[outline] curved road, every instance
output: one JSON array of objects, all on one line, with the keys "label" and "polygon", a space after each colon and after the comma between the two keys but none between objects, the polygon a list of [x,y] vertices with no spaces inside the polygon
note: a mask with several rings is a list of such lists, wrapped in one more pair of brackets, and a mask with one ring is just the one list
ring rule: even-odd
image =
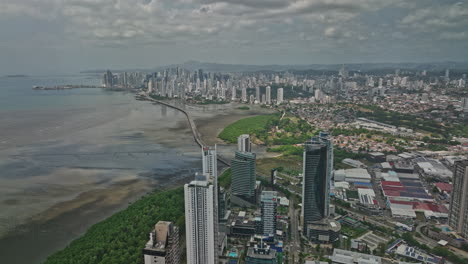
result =
[{"label": "curved road", "polygon": [[[163,101],[157,100],[152,98],[146,94],[144,94],[145,98],[149,101],[164,105],[171,108],[175,109],[183,113],[186,117],[189,123],[195,142],[201,147],[208,146],[202,141],[201,136],[196,127],[195,123],[187,111],[177,106],[168,103]],[[217,155],[217,157],[218,161],[219,161],[227,166],[230,166],[230,162],[219,155]]]}]

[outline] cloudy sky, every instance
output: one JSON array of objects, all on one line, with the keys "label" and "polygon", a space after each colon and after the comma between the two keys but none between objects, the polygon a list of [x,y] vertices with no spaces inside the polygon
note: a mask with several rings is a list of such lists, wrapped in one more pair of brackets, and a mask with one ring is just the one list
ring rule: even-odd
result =
[{"label": "cloudy sky", "polygon": [[195,60],[224,63],[261,64],[295,64],[373,62],[419,62],[452,60],[466,61],[468,57],[468,1],[452,0],[225,0],[0,0],[0,74],[27,73],[61,73],[100,68],[120,69],[124,68],[149,67]]}]

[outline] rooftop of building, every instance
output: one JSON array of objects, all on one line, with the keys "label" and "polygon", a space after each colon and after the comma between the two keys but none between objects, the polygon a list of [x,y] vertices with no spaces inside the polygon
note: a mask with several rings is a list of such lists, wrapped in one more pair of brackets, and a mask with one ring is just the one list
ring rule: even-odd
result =
[{"label": "rooftop of building", "polygon": [[351,264],[355,263],[366,264],[378,264],[382,263],[382,261],[380,257],[356,252],[339,249],[334,248],[333,255],[330,257],[333,262],[336,263]]},{"label": "rooftop of building", "polygon": [[323,220],[319,221],[310,222],[308,225],[309,228],[315,230],[329,231],[338,232],[341,230],[341,225],[339,222],[332,219],[321,219]]},{"label": "rooftop of building", "polygon": [[249,247],[249,248],[247,252],[247,257],[258,259],[275,259],[276,257],[276,251],[275,249],[271,249],[269,245],[264,244],[262,245],[256,245],[253,247]]}]

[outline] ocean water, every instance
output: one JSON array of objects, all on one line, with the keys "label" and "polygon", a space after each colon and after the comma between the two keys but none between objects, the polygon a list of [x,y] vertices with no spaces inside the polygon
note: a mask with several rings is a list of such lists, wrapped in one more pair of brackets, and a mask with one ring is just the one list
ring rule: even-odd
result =
[{"label": "ocean water", "polygon": [[[0,78],[0,263],[38,263],[55,250],[63,247],[70,241],[85,231],[88,226],[122,208],[131,200],[154,188],[189,178],[200,169],[199,149],[193,140],[184,115],[178,111],[148,102],[136,101],[132,93],[119,92],[88,88],[51,91],[32,90],[33,85],[47,86],[65,84],[100,84],[99,76],[86,75]],[[95,193],[107,193],[101,197]]]}]

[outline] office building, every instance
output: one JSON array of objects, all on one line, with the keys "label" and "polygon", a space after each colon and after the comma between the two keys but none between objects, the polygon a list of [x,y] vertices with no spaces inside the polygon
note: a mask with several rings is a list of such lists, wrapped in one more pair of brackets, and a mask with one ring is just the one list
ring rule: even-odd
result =
[{"label": "office building", "polygon": [[246,134],[243,134],[238,137],[238,151],[245,152],[251,152],[251,146],[250,135]]},{"label": "office building", "polygon": [[114,78],[113,73],[108,70],[104,73],[102,83],[104,87],[109,88],[113,87],[114,83],[113,84]]},{"label": "office building", "polygon": [[327,146],[327,163],[326,182],[327,186],[325,187],[327,191],[327,195],[325,197],[325,217],[329,217],[329,211],[330,199],[329,192],[333,175],[333,143],[331,135],[327,132],[321,131],[319,134],[319,140]]},{"label": "office building", "polygon": [[449,217],[449,225],[464,238],[468,238],[468,160],[461,160],[459,161],[455,161],[454,166],[453,187],[451,195],[451,199]]},{"label": "office building", "polygon": [[338,240],[341,227],[339,223],[328,218],[329,216],[329,204],[330,182],[332,163],[332,158],[329,154],[332,147],[331,139],[329,135],[322,132],[317,138],[313,138],[304,144],[303,165],[303,177],[301,221],[302,221],[304,235],[316,243],[330,243]]},{"label": "office building", "polygon": [[260,91],[260,87],[257,86],[256,89],[256,100],[260,103],[261,102]]},{"label": "office building", "polygon": [[216,238],[214,219],[215,206],[214,202],[214,187],[206,179],[207,175],[198,175],[195,180],[189,184],[185,184],[184,188],[185,202],[186,245],[187,249],[187,264],[215,264],[216,263],[218,249],[215,242]]},{"label": "office building", "polygon": [[236,151],[235,157],[231,162],[232,175],[231,196],[231,202],[242,205],[235,201],[236,197],[248,202],[254,204],[256,199],[255,196],[256,195],[255,190],[256,179],[255,164],[256,157],[255,153],[245,152]]},{"label": "office building", "polygon": [[271,88],[272,87],[268,86],[266,88],[266,104],[271,104]]},{"label": "office building", "polygon": [[144,264],[179,264],[180,262],[179,230],[172,222],[160,221],[155,225],[154,230],[150,234],[150,239],[143,250],[144,260]]},{"label": "office building", "polygon": [[261,206],[261,214],[262,220],[261,218],[262,225],[263,235],[274,235],[276,232],[276,222],[277,206],[277,202],[278,196],[276,191],[262,191],[260,198]]},{"label": "office building", "polygon": [[278,88],[277,93],[277,104],[279,104],[283,103],[283,88]]},{"label": "office building", "polygon": [[305,143],[303,157],[303,169],[302,208],[301,216],[302,218],[305,231],[308,223],[314,221],[319,221],[326,217],[326,196],[330,194],[327,188],[327,170],[328,148],[324,143],[320,142],[318,138],[313,138],[312,140]]}]

